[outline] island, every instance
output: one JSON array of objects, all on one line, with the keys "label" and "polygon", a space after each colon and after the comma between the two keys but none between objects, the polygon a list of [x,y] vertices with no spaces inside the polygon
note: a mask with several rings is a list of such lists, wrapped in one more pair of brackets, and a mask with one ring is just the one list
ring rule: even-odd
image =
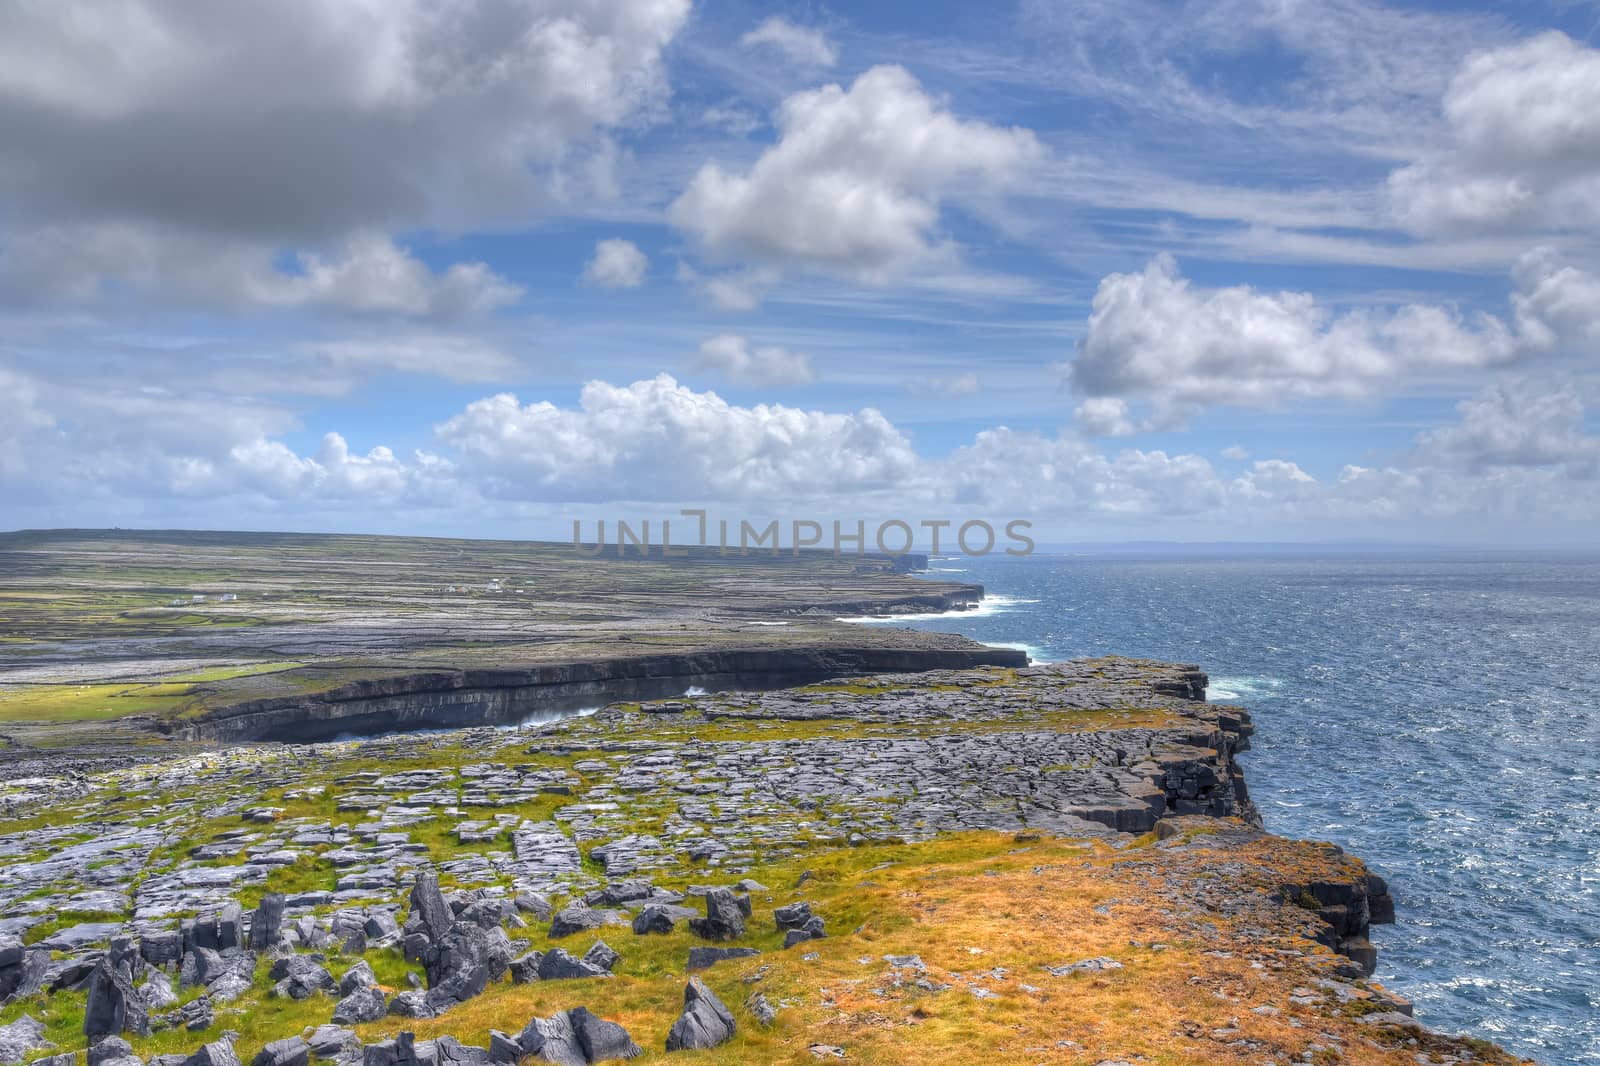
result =
[{"label": "island", "polygon": [[1513,1063],[1489,1043],[1434,1032],[1376,981],[1371,926],[1394,920],[1396,904],[1382,878],[1332,844],[1286,840],[1264,830],[1240,763],[1254,729],[1247,709],[1209,703],[1200,667],[1112,657],[1046,665],[955,637],[839,622],[840,617],[973,606],[983,590],[907,575],[907,561],[815,555],[573,558],[570,546],[366,537],[107,532],[22,533],[0,538],[0,728],[6,733],[0,810],[0,1061],[99,1066],[448,1066],[615,1061],[942,1063]]}]

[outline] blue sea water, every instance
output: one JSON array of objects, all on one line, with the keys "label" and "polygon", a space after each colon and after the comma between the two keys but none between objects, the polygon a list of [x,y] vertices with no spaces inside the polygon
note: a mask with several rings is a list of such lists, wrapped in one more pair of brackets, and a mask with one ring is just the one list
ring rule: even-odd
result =
[{"label": "blue sea water", "polygon": [[891,624],[958,632],[989,643],[1009,643],[1045,660],[1113,653],[1198,663],[1211,675],[1210,698],[1251,708],[1258,730],[1245,758],[1246,777],[1269,829],[1284,835],[1336,841],[1388,878],[1399,906],[1398,924],[1374,930],[1380,956],[1377,979],[1416,1002],[1418,1018],[1438,1029],[1480,1035],[1547,1064],[1600,1063],[1600,556],[1455,554],[1232,557],[1036,556],[1026,559],[969,558],[932,561],[929,577],[981,582],[992,596],[978,612],[897,620]]}]

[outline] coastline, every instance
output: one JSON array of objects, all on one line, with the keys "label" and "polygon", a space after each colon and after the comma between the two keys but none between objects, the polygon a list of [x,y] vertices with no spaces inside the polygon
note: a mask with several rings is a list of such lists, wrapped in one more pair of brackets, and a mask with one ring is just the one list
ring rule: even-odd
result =
[{"label": "coastline", "polygon": [[[729,887],[749,924],[726,940],[747,951],[704,973],[708,986],[744,1010],[724,1061],[815,1061],[818,1045],[867,1061],[968,1061],[968,1042],[943,1043],[930,1018],[985,1036],[996,1061],[1094,1063],[1140,1058],[1249,1064],[1337,1046],[1346,1062],[1414,1063],[1419,1049],[1461,1062],[1516,1062],[1496,1048],[1426,1031],[1403,999],[1372,982],[1371,925],[1394,919],[1386,884],[1338,847],[1282,839],[1263,830],[1239,760],[1253,730],[1248,711],[1208,701],[1200,668],[1116,657],[1032,665],[1021,652],[894,626],[893,612],[928,604],[922,579],[815,568],[739,569],[694,571],[723,605],[686,611],[661,599],[615,607],[584,638],[530,643],[523,615],[558,608],[571,626],[571,588],[520,601],[474,595],[483,642],[444,643],[426,626],[383,637],[369,615],[357,636],[369,652],[400,640],[384,657],[326,663],[312,692],[270,694],[307,665],[220,681],[182,715],[63,724],[0,790],[0,994],[0,1028],[35,1019],[53,1051],[81,1052],[97,986],[135,1008],[129,1057],[172,1066],[198,1043],[248,1059],[326,1028],[347,993],[319,986],[297,997],[279,971],[340,983],[365,964],[376,977],[361,993],[372,1013],[306,1053],[342,1066],[398,1066],[419,1047],[428,1066],[489,1066],[499,1030],[583,1006],[656,1044],[680,1004],[685,957],[704,946],[709,891]],[[426,878],[440,878],[452,911],[482,913],[465,987],[430,965],[430,948],[405,934],[431,903]],[[570,934],[576,949],[607,937],[605,974],[538,972]],[[492,726],[560,695],[601,709],[512,733]],[[460,726],[333,743],[259,742],[276,727],[298,741],[401,718],[406,726]],[[417,614],[418,600],[361,587],[317,625],[384,603]],[[826,935],[793,941],[774,911],[804,903],[826,922]],[[842,585],[864,590],[872,625],[831,622]],[[304,658],[311,605],[276,633]],[[982,600],[980,585],[931,590],[950,611]],[[639,933],[636,922],[650,905],[668,909],[665,931]],[[429,592],[419,609],[461,617],[460,601]],[[256,701],[220,697],[265,688]]]},{"label": "coastline", "polygon": [[[705,912],[713,885],[730,886],[753,907],[729,942],[747,951],[702,972],[705,982],[738,1011],[730,1061],[812,1061],[818,1043],[866,1061],[966,1061],[967,1044],[946,1046],[917,1019],[942,1016],[996,1040],[995,1061],[1038,1061],[1036,1042],[1053,1029],[1060,1062],[1182,1054],[1176,1061],[1247,1062],[1333,1040],[1357,1062],[1412,1063],[1419,1048],[1467,1062],[1515,1062],[1490,1047],[1428,1032],[1409,1017],[1409,1004],[1371,981],[1370,924],[1393,919],[1384,882],[1336,847],[1284,840],[1261,830],[1238,759],[1253,732],[1247,711],[1204,701],[1206,678],[1197,668],[1109,657],[1061,664],[851,677],[790,689],[631,701],[515,734],[486,728],[319,745],[243,745],[44,786],[7,786],[0,849],[52,855],[6,866],[0,927],[19,943],[0,975],[36,984],[0,1018],[35,1017],[58,1050],[82,1048],[83,990],[126,957],[142,983],[175,981],[211,1013],[193,1030],[184,1006],[147,1009],[152,1031],[124,1033],[141,1059],[219,1044],[246,1060],[342,1008],[343,996],[285,997],[277,972],[374,966],[382,1014],[344,1028],[324,1057],[345,1066],[395,1054],[408,1038],[436,1057],[494,1044],[488,1031],[583,1006],[656,1047],[681,999],[684,954],[708,941],[677,923]],[[485,907],[492,950],[473,948],[484,981],[454,986],[411,938],[425,875],[437,875],[457,908]],[[569,943],[578,952],[598,937],[620,956],[603,975],[517,978]],[[1081,1006],[1102,1000],[1105,1020],[1179,1004],[1187,1021],[1109,1029]],[[801,902],[824,923],[796,942],[770,914]],[[65,880],[93,878],[108,911],[89,920]],[[227,923],[216,961],[190,972],[188,957]],[[637,922],[648,907],[666,908],[668,933],[643,935]],[[44,884],[55,884],[61,917],[27,906]],[[279,923],[264,949],[249,948],[270,921]]]}]

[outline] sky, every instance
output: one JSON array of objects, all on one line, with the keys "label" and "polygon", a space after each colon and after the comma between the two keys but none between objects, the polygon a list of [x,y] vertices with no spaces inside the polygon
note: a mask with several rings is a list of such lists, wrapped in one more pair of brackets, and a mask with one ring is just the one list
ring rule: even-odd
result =
[{"label": "sky", "polygon": [[1361,541],[1525,545],[1592,544],[1600,521],[1600,27],[1594,0],[1385,4],[1356,0],[1027,0],[991,3],[749,4],[716,0],[211,0],[20,0],[0,6],[0,528],[111,527],[319,530],[570,539],[574,522],[658,520],[690,507],[736,521],[1028,521],[1038,541]]}]

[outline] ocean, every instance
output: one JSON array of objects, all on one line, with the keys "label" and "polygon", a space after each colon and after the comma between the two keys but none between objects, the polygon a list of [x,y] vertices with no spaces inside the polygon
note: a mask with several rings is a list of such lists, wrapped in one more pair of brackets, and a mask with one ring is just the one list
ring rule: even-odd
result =
[{"label": "ocean", "polygon": [[1271,832],[1333,841],[1363,858],[1389,881],[1398,904],[1398,925],[1375,928],[1381,982],[1416,1002],[1418,1019],[1435,1028],[1480,1036],[1548,1064],[1600,1063],[1600,555],[1464,553],[1234,556],[1098,555],[931,560],[928,577],[981,582],[991,594],[979,610],[873,622],[958,632],[985,642],[1020,646],[1041,661],[1113,653],[1197,663],[1211,675],[1210,699],[1248,706],[1258,729],[1244,761],[1247,781]]}]

